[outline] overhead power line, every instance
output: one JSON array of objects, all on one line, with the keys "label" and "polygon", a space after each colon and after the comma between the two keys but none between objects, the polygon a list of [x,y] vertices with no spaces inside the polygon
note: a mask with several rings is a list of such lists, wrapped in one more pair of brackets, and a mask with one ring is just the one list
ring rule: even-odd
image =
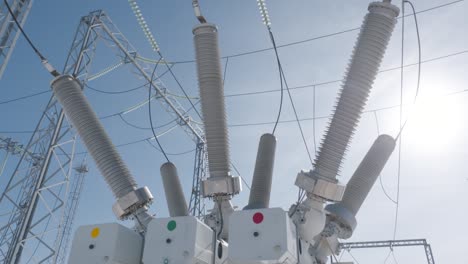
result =
[{"label": "overhead power line", "polygon": [[10,99],[5,101],[1,101],[0,104],[1,105],[23,100],[26,99],[34,97],[48,93],[50,93],[50,90],[47,90],[43,91],[28,95],[19,97],[18,98]]},{"label": "overhead power line", "polygon": [[[318,36],[306,39],[293,42],[286,43],[281,45],[277,45],[277,49],[301,44],[327,38],[333,37],[347,33],[360,30],[360,27],[354,27],[349,29],[348,29]],[[273,46],[268,48],[258,49],[249,51],[236,53],[222,57],[223,58],[231,58],[249,55],[273,50]],[[415,14],[420,14],[436,10],[463,2],[466,0],[457,0],[438,5],[425,9],[419,11]],[[175,61],[170,63],[176,64],[180,64],[193,63],[196,61],[194,60],[182,60],[180,61]],[[405,17],[413,15],[411,14],[409,15],[405,15]],[[402,19],[402,17],[398,17],[398,19]]]},{"label": "overhead power line", "polygon": [[[423,60],[420,63],[418,62],[404,65],[404,68],[415,66],[420,64],[424,64],[449,58],[463,55],[468,54],[468,50],[464,50],[436,57]],[[290,90],[295,90],[304,89],[323,86],[331,84],[338,83],[342,82],[342,79],[334,79],[336,80],[324,81],[325,82],[307,84],[299,86],[289,87]],[[0,105],[5,104],[11,103],[36,97],[47,93],[51,93],[50,89],[49,89],[36,93],[11,99],[4,101],[0,101]],[[225,95],[226,98],[233,97],[256,95],[272,93],[280,92],[276,89],[274,90],[269,90],[259,91],[240,93],[229,94]],[[137,90],[143,88],[150,83],[146,83],[139,86],[126,90],[119,92],[114,92],[116,94],[121,93],[125,93]],[[398,70],[400,69],[400,66],[388,68],[380,71],[380,73]],[[95,89],[89,89],[94,91],[98,89],[92,87]],[[195,99],[198,97],[189,97]],[[112,92],[107,92],[111,94]],[[100,93],[102,90],[99,90]],[[176,95],[170,94],[174,96]]]},{"label": "overhead power line", "polygon": [[[274,124],[275,120],[270,122],[249,123],[241,124],[237,124],[229,125],[229,127],[246,127],[264,125],[269,125]],[[116,147],[121,147],[138,144],[147,140],[151,140],[155,137],[153,136],[149,137],[145,137],[145,138],[125,143],[117,144]],[[372,109],[362,112],[364,113],[372,113],[392,109],[398,108],[400,105],[395,105],[391,106],[385,107],[380,108]],[[5,134],[28,134],[34,132],[29,130],[24,130],[22,131],[0,131],[0,133]],[[455,95],[468,92],[468,88],[463,90],[457,91],[438,96],[438,98],[443,97]],[[166,152],[167,156],[178,155],[182,155],[190,153],[195,150],[189,150],[184,152],[174,153]],[[291,120],[284,120],[278,123],[293,123],[297,120],[293,119]],[[315,120],[326,119],[330,118],[330,116],[320,116],[315,118]],[[303,118],[299,121],[310,121],[314,120],[314,118]],[[79,153],[75,153],[81,155],[87,152],[81,152]]]}]

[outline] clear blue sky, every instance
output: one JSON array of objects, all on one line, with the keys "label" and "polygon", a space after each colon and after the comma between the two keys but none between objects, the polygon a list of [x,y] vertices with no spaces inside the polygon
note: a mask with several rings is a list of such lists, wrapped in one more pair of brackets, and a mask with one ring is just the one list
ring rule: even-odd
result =
[{"label": "clear blue sky", "polygon": [[[400,209],[397,238],[427,238],[432,245],[437,263],[464,263],[457,255],[464,250],[468,232],[462,225],[467,217],[468,183],[466,160],[468,156],[467,123],[467,93],[442,96],[467,89],[468,52],[423,64],[420,98],[430,98],[410,120],[402,138]],[[126,1],[59,1],[44,0],[35,2],[25,29],[39,48],[57,68],[62,68],[80,17],[92,10],[103,9],[143,56],[155,58]],[[337,1],[277,1],[267,1],[274,32],[278,45],[299,41],[360,26],[369,1],[361,0]],[[342,79],[358,32],[353,31],[331,37],[282,48],[279,52],[290,88]],[[259,14],[256,1],[202,1],[201,5],[208,20],[219,25],[222,56],[271,47],[268,36]],[[139,1],[144,15],[166,58],[171,61],[193,60],[192,28],[197,22],[192,13],[190,1],[147,1]],[[423,61],[468,50],[466,0],[455,4],[419,14]],[[298,192],[293,182],[298,171],[311,168],[295,122],[279,124],[277,153],[271,205],[287,209],[295,200]],[[226,94],[280,89],[274,54],[270,51],[229,59],[225,88]],[[49,89],[50,77],[21,37],[0,85],[2,101]],[[150,209],[159,216],[168,215],[158,169],[164,157],[145,142],[120,148],[120,152],[140,185],[148,185],[157,199]],[[358,214],[358,227],[351,241],[392,239],[396,205],[387,199],[377,183]],[[90,168],[75,225],[115,222],[111,209],[113,197],[92,162]],[[278,107],[279,92],[257,95],[226,98],[229,125],[274,121]],[[231,157],[246,181],[250,184],[259,136],[272,130],[272,124],[258,126],[230,127]],[[32,130],[49,98],[50,93],[26,100],[0,105],[0,131]],[[375,114],[366,112],[362,118],[343,166],[340,181],[347,181],[377,135]],[[398,105],[400,98],[400,75],[398,69],[382,73],[378,76],[366,110]],[[144,100],[148,94],[145,90],[119,95],[105,95],[87,89],[86,93],[100,117],[114,113]],[[108,91],[122,91],[144,83],[128,72],[128,68],[122,68],[100,79],[89,83],[92,87]],[[128,127],[117,117],[102,121],[116,145],[152,136],[151,132]],[[326,116],[331,114],[340,83],[316,86],[316,116]],[[399,67],[401,53],[401,21],[399,21],[381,69]],[[395,136],[398,130],[398,107],[376,112],[380,132]],[[195,147],[179,129],[161,138],[167,152],[182,152]],[[194,64],[178,64],[173,69],[190,95],[198,95]],[[312,117],[312,87],[292,91],[300,118]],[[193,165],[193,154],[172,157],[180,172],[187,199],[189,195]],[[417,63],[417,45],[413,20],[406,18],[405,64]],[[390,196],[395,197],[397,192],[397,154],[396,150],[382,175],[382,180]],[[351,252],[360,263],[383,263],[389,250],[356,250]],[[417,66],[405,68],[404,101],[409,104],[415,94]],[[422,249],[394,249],[399,263],[425,263]],[[118,61],[100,44],[92,69],[95,73]],[[139,126],[148,127],[147,107],[125,116],[127,120]],[[446,0],[413,0],[418,11],[451,2]],[[155,126],[171,119],[155,102]],[[303,121],[303,126],[309,146],[313,150],[312,121]],[[316,139],[319,144],[328,119],[316,120]],[[234,204],[242,208],[248,199],[248,191],[244,191],[234,199]],[[294,119],[290,102],[286,100],[282,120]],[[171,91],[180,93],[173,80],[167,76],[163,79]],[[2,134],[26,143],[29,134]],[[346,252],[342,260],[352,260]],[[181,100],[187,108],[190,104]]]}]

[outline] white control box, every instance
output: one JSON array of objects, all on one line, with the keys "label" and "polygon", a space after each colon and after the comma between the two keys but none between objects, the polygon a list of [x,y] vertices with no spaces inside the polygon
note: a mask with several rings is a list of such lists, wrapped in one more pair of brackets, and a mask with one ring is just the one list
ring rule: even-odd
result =
[{"label": "white control box", "polygon": [[138,233],[134,231],[116,223],[103,224],[83,226],[78,228],[75,234],[69,258],[69,264],[98,264],[102,263],[109,264],[140,264],[143,245],[143,239]]},{"label": "white control box", "polygon": [[286,212],[280,208],[273,208],[271,209],[265,209],[237,211],[230,216],[229,225],[229,241],[228,262],[234,264],[297,264],[297,255],[296,228]]},{"label": "white control box", "polygon": [[154,219],[149,223],[146,235],[143,257],[143,264],[211,264],[213,260],[213,251],[215,248],[215,263],[224,263],[226,259],[227,251],[226,245],[220,244],[217,240],[215,245],[213,245],[214,237],[214,233],[212,229],[194,217],[190,216],[178,217]]}]

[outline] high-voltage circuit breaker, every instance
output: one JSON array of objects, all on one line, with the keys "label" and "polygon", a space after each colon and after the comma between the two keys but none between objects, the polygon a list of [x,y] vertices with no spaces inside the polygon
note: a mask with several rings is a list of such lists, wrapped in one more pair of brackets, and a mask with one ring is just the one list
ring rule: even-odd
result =
[{"label": "high-voltage circuit breaker", "polygon": [[343,158],[368,97],[396,22],[400,10],[388,0],[370,3],[368,13],[365,17],[338,99],[335,111],[318,153],[313,169],[299,171],[295,183],[304,193],[303,199],[292,205],[288,211],[278,208],[269,208],[276,143],[276,137],[271,134],[264,134],[260,140],[248,205],[242,210],[235,210],[230,199],[241,191],[240,179],[231,175],[223,86],[217,30],[215,25],[206,22],[200,11],[198,1],[194,1],[195,14],[201,23],[193,29],[198,77],[208,159],[209,177],[201,183],[202,195],[213,200],[214,208],[202,220],[189,215],[176,168],[170,161],[162,165],[161,171],[170,217],[166,218],[155,218],[148,211],[153,196],[147,187],[139,188],[86,99],[79,82],[71,76],[60,76],[52,81],[52,89],[70,121],[74,126],[116,198],[113,211],[120,220],[131,219],[136,223],[132,229],[116,223],[82,226],[76,231],[69,259],[69,264],[157,264],[220,264],[224,263],[241,264],[274,264],[285,263],[324,264],[332,254],[336,254],[338,249],[338,239],[349,239],[357,225],[356,215],[378,176],[394,149],[396,140],[384,134],[378,137],[345,187],[336,179]]}]

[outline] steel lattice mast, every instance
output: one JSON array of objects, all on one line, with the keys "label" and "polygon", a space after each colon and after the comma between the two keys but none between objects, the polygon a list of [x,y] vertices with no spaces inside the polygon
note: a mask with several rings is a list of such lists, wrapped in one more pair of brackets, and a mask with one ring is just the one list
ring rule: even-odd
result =
[{"label": "steel lattice mast", "polygon": [[[6,137],[0,136],[0,150],[4,150],[5,151],[5,155],[0,163],[0,178],[6,166],[6,164],[10,155],[15,156],[21,156],[25,151],[24,146],[22,145],[18,142],[9,137]],[[31,159],[35,159],[35,157],[32,153],[26,152],[26,158]]]},{"label": "steel lattice mast", "polygon": [[[25,148],[27,150],[20,159],[4,191],[0,197],[0,209],[3,213],[0,217],[0,263],[20,263],[21,259],[35,263],[50,262],[57,252],[53,246],[64,227],[64,205],[70,192],[70,179],[73,186],[77,186],[73,181],[80,182],[80,174],[72,179],[73,166],[76,138],[75,134],[67,123],[65,116],[56,100],[52,96],[29,142]],[[95,44],[89,33],[92,30],[87,27],[80,27],[77,32],[67,60],[64,72],[78,76],[87,76],[88,68],[94,53]],[[37,158],[33,161],[26,159],[26,153],[34,153]],[[82,25],[93,21],[82,21]]]},{"label": "steel lattice mast", "polygon": [[192,180],[192,187],[190,199],[189,204],[189,211],[191,215],[199,217],[203,216],[205,213],[205,206],[201,191],[201,181],[205,178],[206,174],[207,165],[206,150],[206,145],[202,142],[198,142],[196,146],[195,158],[194,167],[194,172]]},{"label": "steel lattice mast", "polygon": [[63,227],[58,235],[54,244],[54,248],[56,252],[55,256],[51,259],[49,263],[61,263],[65,264],[66,262],[72,234],[72,229],[75,216],[79,203],[84,183],[84,176],[88,173],[88,168],[86,165],[86,160],[85,158],[81,165],[74,168],[76,172],[76,180],[72,182],[70,189],[71,191],[68,196],[68,199],[64,213],[63,222]]},{"label": "steel lattice mast", "polygon": [[[77,178],[75,182],[69,182],[73,169],[74,148],[76,139],[74,131],[70,127],[60,106],[52,96],[26,148],[30,153],[36,153],[39,162],[29,162],[23,154],[4,192],[0,197],[0,210],[9,212],[0,216],[0,263],[18,263],[31,260],[35,263],[64,263],[67,254],[58,250],[67,249],[71,222],[74,213],[69,210],[77,205],[65,208],[67,194],[72,196],[67,200],[77,204],[82,179]],[[105,42],[106,46],[111,48],[121,63],[133,66],[134,73],[148,82],[152,82],[157,94],[156,98],[170,114],[176,118],[177,122],[197,145],[193,188],[191,209],[196,215],[200,215],[203,209],[199,195],[199,183],[205,176],[206,158],[203,131],[193,120],[182,106],[169,92],[161,80],[151,80],[150,65],[141,59],[137,52],[125,37],[102,11],[94,11],[81,19],[63,72],[74,76],[84,84],[90,78],[88,69],[92,62],[98,41]],[[70,191],[70,186],[76,189]],[[46,192],[49,197],[44,198]]]},{"label": "steel lattice mast", "polygon": [[[3,0],[0,3],[0,80],[11,56],[19,36],[20,32],[6,6]],[[34,0],[7,0],[17,20],[22,27],[26,20]]]}]

